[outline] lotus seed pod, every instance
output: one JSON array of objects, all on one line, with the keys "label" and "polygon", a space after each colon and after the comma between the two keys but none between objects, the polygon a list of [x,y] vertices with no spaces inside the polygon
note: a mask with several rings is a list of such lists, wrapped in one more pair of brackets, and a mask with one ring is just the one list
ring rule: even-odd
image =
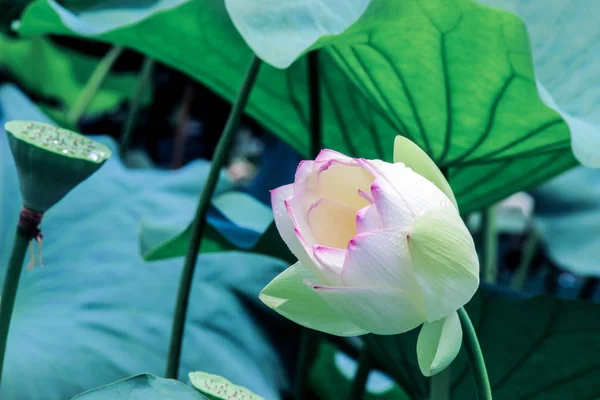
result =
[{"label": "lotus seed pod", "polygon": [[210,399],[215,400],[264,400],[263,398],[257,395],[246,388],[233,384],[229,381],[221,376],[210,374],[203,372],[189,372],[189,378],[193,386],[199,391]]},{"label": "lotus seed pod", "polygon": [[74,132],[36,121],[10,121],[5,124],[8,139],[16,164],[25,208],[38,213],[43,213],[59,201],[70,191],[100,168],[112,153],[106,146]]}]

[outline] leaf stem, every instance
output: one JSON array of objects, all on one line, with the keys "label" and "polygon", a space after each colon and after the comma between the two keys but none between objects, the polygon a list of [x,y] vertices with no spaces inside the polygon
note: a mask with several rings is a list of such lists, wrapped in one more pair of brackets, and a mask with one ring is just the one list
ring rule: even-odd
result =
[{"label": "leaf stem", "polygon": [[479,400],[492,400],[492,393],[485,363],[476,332],[470,319],[465,309],[461,308],[457,310],[463,329],[463,340],[475,382],[476,389]]},{"label": "leaf stem", "polygon": [[359,355],[358,363],[358,367],[353,380],[352,384],[350,388],[350,393],[347,399],[354,400],[362,400],[364,397],[365,387],[368,377],[373,365],[372,360],[370,354],[366,345],[364,345]]},{"label": "leaf stem", "polygon": [[196,262],[206,221],[206,216],[213,193],[216,187],[221,170],[226,161],[226,156],[236,133],[246,104],[260,68],[261,62],[257,57],[253,56],[242,86],[217,145],[213,157],[210,171],[201,193],[192,227],[191,239],[189,243],[181,276],[174,316],[166,372],[166,377],[174,379],[178,377],[184,326],[188,307],[189,297]]},{"label": "leaf stem", "polygon": [[435,375],[430,378],[430,400],[450,400],[451,374],[450,375],[451,365],[441,372]]},{"label": "leaf stem", "polygon": [[129,110],[120,143],[120,154],[122,159],[125,155],[131,143],[134,129],[141,104],[144,91],[148,84],[152,75],[154,64],[154,60],[150,57],[145,57],[136,85],[129,102]]},{"label": "leaf stem", "polygon": [[30,239],[18,229],[15,237],[11,255],[4,280],[0,304],[0,381],[1,381],[7,342],[11,318],[24,260],[27,249]]},{"label": "leaf stem", "polygon": [[521,248],[521,259],[519,265],[513,275],[510,285],[511,288],[517,290],[522,290],[528,277],[530,267],[538,249],[539,245],[539,238],[535,228],[531,228]]},{"label": "leaf stem", "polygon": [[482,211],[482,222],[481,226],[482,248],[483,280],[489,283],[495,283],[497,279],[497,251],[498,243],[496,222],[497,206],[490,206]]},{"label": "leaf stem", "polygon": [[66,118],[68,123],[72,126],[76,126],[79,120],[86,110],[109,73],[112,67],[122,53],[124,49],[122,46],[113,46],[106,54],[99,63],[96,68],[92,73],[75,103],[69,111]]}]

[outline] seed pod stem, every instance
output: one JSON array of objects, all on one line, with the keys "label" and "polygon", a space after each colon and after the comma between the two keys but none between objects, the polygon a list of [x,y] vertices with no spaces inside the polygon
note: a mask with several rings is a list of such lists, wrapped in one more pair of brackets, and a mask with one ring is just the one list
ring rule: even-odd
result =
[{"label": "seed pod stem", "polygon": [[26,253],[31,240],[41,237],[39,226],[43,214],[34,212],[24,207],[21,212],[10,259],[4,280],[1,300],[0,303],[0,383],[2,378],[2,373],[11,318],[23,265]]}]

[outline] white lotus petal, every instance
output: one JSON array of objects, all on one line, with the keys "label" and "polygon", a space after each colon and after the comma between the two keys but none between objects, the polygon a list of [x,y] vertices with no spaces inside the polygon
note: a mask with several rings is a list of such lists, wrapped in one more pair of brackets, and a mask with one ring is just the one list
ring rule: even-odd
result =
[{"label": "white lotus petal", "polygon": [[342,270],[346,253],[346,249],[335,248],[319,245],[313,246],[313,255],[317,262],[321,264],[321,266],[330,270],[337,275],[339,279],[334,283],[337,285],[341,285],[341,278]]},{"label": "white lotus petal", "polygon": [[425,312],[419,296],[413,293],[379,288],[333,287],[313,285],[314,290],[336,311],[344,318],[352,322],[357,326],[369,332],[385,335],[403,333],[415,328],[425,321]]},{"label": "white lotus petal", "polygon": [[428,377],[436,374],[444,370],[456,357],[461,347],[462,339],[462,330],[459,318],[457,313],[455,312],[446,317],[436,321],[424,323],[419,334],[417,344],[417,353],[418,363],[422,373]]},{"label": "white lotus petal", "polygon": [[394,229],[386,229],[359,234],[350,241],[347,252],[342,273],[342,279],[344,286],[361,287],[374,287],[393,288],[418,294],[420,290],[412,270],[411,256],[408,249],[407,232]]},{"label": "white lotus petal", "polygon": [[364,233],[365,232],[383,229],[383,225],[377,209],[375,205],[370,205],[359,210],[356,214],[356,234]]}]

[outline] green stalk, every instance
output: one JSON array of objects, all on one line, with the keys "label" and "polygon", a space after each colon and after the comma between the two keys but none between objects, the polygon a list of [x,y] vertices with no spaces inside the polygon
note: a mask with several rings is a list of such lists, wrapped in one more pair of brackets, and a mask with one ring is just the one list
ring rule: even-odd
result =
[{"label": "green stalk", "polygon": [[430,400],[450,400],[451,375],[450,374],[451,367],[447,367],[446,369],[430,378]]},{"label": "green stalk", "polygon": [[23,234],[18,229],[15,237],[11,255],[3,285],[3,290],[1,294],[0,309],[0,381],[1,381],[7,342],[11,318],[12,314],[21,273],[24,260],[30,239]]},{"label": "green stalk", "polygon": [[145,89],[151,77],[154,65],[154,61],[151,57],[146,57],[137,81],[136,86],[130,100],[129,106],[129,110],[120,143],[120,154],[122,159],[125,155],[131,143],[133,130],[134,132],[135,125],[141,104],[142,97]]},{"label": "green stalk", "polygon": [[189,297],[196,262],[206,221],[206,215],[209,208],[211,199],[217,184],[220,172],[226,161],[226,156],[234,138],[246,104],[260,68],[261,62],[257,57],[253,56],[242,86],[217,145],[212,161],[209,174],[201,193],[192,227],[192,231],[181,276],[172,329],[166,372],[166,378],[177,379],[178,376],[184,327],[188,307]]},{"label": "green stalk", "polygon": [[365,388],[366,383],[370,372],[372,368],[372,360],[365,344],[361,350],[358,361],[358,367],[351,386],[350,389],[350,395],[347,397],[351,400],[361,400],[364,398]]},{"label": "green stalk", "polygon": [[309,377],[309,371],[318,351],[319,339],[315,333],[304,327],[302,330],[296,375],[294,391],[296,400],[303,400],[308,399],[307,392]]},{"label": "green stalk", "polygon": [[492,400],[492,392],[483,356],[475,330],[469,317],[465,309],[461,308],[457,311],[463,328],[463,340],[475,382],[476,390],[479,400]]},{"label": "green stalk", "polygon": [[497,275],[497,264],[498,244],[496,220],[497,208],[494,206],[490,206],[482,211],[482,222],[481,226],[482,242],[482,251],[483,281],[490,283],[496,283]]},{"label": "green stalk", "polygon": [[121,46],[114,46],[106,54],[99,63],[88,80],[76,102],[68,113],[66,118],[69,125],[76,126],[79,120],[86,110],[109,73],[112,67],[125,48]]},{"label": "green stalk", "polygon": [[517,269],[514,274],[510,284],[511,289],[521,290],[524,286],[528,276],[530,266],[533,260],[539,245],[539,240],[538,235],[534,228],[532,228],[526,238],[521,250],[521,260]]}]

